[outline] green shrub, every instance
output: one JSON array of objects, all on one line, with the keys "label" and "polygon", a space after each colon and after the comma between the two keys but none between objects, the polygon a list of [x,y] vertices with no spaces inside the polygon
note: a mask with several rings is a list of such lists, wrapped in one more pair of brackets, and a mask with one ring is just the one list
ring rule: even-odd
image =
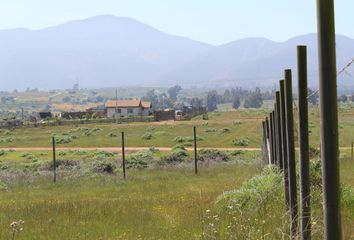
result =
[{"label": "green shrub", "polygon": [[146,131],[150,132],[148,131],[154,131],[155,129],[155,127],[153,126],[148,126],[146,129]]},{"label": "green shrub", "polygon": [[183,144],[178,144],[172,147],[172,151],[175,151],[178,150],[176,151],[180,150],[187,151],[185,147],[187,147]]},{"label": "green shrub", "polygon": [[182,149],[176,149],[169,154],[165,156],[161,157],[158,163],[161,165],[170,164],[177,164],[185,161],[188,156],[188,152]]},{"label": "green shrub", "polygon": [[[71,169],[74,167],[78,166],[79,165],[79,161],[75,160],[66,160],[58,159],[60,160],[56,160],[56,168],[58,168]],[[53,166],[54,166],[52,161],[50,161],[49,166],[49,170],[53,170]]]},{"label": "green shrub", "polygon": [[61,151],[57,154],[60,156],[66,156],[68,154],[66,152],[62,151]]},{"label": "green shrub", "polygon": [[[178,143],[190,142],[194,142],[194,137],[192,136],[182,137],[184,136],[178,136],[173,140]],[[201,137],[197,136],[196,139],[197,141],[201,141],[204,139]]]},{"label": "green shrub", "polygon": [[115,154],[111,152],[105,151],[96,151],[98,152],[93,152],[91,155],[92,158],[95,159],[100,159],[111,158],[115,156]]},{"label": "green shrub", "polygon": [[6,155],[8,153],[4,150],[0,150],[0,156]]},{"label": "green shrub", "polygon": [[115,171],[117,167],[114,162],[106,160],[100,160],[96,159],[98,160],[94,160],[92,164],[92,171],[96,173],[101,173],[114,174]]},{"label": "green shrub", "polygon": [[117,137],[118,135],[114,132],[112,132],[108,134],[108,137]]},{"label": "green shrub", "polygon": [[152,133],[148,132],[146,132],[146,133],[142,135],[142,139],[145,140],[151,140],[153,137]]},{"label": "green shrub", "polygon": [[204,162],[208,162],[212,161],[219,162],[224,162],[229,161],[229,157],[225,152],[214,149],[202,149],[198,151],[198,160]]},{"label": "green shrub", "polygon": [[72,142],[73,139],[72,136],[55,136],[55,140],[56,144],[66,144]]},{"label": "green shrub", "polygon": [[250,141],[249,140],[247,137],[245,138],[238,138],[233,140],[232,142],[234,146],[248,146]]},{"label": "green shrub", "polygon": [[154,147],[149,147],[149,150],[147,150],[154,154],[155,153],[159,153],[160,151],[160,150]]},{"label": "green shrub", "polygon": [[129,170],[129,168],[139,169],[143,169],[148,167],[148,163],[152,161],[153,159],[153,152],[149,150],[141,150],[143,151],[139,151],[130,155],[126,162],[126,166]]}]

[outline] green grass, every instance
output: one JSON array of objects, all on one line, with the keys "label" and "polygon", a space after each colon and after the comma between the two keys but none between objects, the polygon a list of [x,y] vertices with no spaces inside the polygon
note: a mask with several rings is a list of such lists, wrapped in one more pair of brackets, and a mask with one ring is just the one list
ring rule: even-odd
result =
[{"label": "green grass", "polygon": [[[234,147],[233,140],[240,138],[248,138],[249,142],[248,147],[259,147],[261,143],[261,122],[268,114],[268,110],[264,109],[254,110],[242,110],[226,112],[217,112],[209,113],[209,119],[203,121],[201,116],[195,118],[190,121],[174,122],[146,123],[114,124],[92,124],[73,126],[64,126],[32,128],[0,131],[0,147],[51,147],[50,138],[55,135],[59,138],[59,142],[58,147],[120,147],[120,132],[124,130],[125,134],[127,147],[148,147],[152,146],[161,147],[171,147],[175,144],[174,139],[179,136],[186,137],[192,137],[193,133],[193,126],[197,126],[197,133],[203,140],[198,142],[198,147]],[[354,108],[350,105],[339,109],[339,142],[341,147],[349,147],[354,138]],[[320,131],[319,116],[318,108],[311,107],[309,111],[310,123],[309,121],[310,139],[310,145],[319,148]],[[297,145],[297,131],[298,127],[297,112],[295,108],[295,120],[294,124],[295,130],[295,140]],[[223,133],[223,129],[229,129],[228,133]],[[151,138],[145,138],[151,133]]]},{"label": "green grass", "polygon": [[229,164],[200,169],[200,175],[194,176],[192,168],[154,170],[128,171],[128,180],[124,181],[115,176],[103,176],[99,175],[88,179],[61,181],[54,185],[49,177],[45,177],[34,180],[31,184],[25,184],[26,180],[9,186],[8,191],[2,191],[0,197],[0,239],[10,239],[11,230],[9,225],[12,221],[21,219],[25,221],[23,230],[20,234],[18,239],[155,239],[197,239],[202,233],[202,223],[201,214],[207,209],[211,208],[217,196],[223,192],[239,186],[246,180],[260,171],[255,165]]}]

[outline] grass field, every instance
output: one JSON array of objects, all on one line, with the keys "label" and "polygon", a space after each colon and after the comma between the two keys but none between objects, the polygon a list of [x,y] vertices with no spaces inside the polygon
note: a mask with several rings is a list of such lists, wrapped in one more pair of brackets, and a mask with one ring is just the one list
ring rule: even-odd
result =
[{"label": "grass field", "polygon": [[194,175],[193,170],[189,168],[137,171],[128,172],[128,181],[123,181],[119,177],[109,176],[93,176],[89,179],[60,181],[54,186],[50,178],[37,179],[30,184],[24,184],[27,180],[11,185],[9,191],[1,192],[0,201],[0,239],[10,239],[11,233],[9,225],[12,221],[21,219],[25,221],[23,230],[20,234],[18,239],[195,239],[202,234],[202,220],[201,216],[206,209],[212,208],[215,198],[224,191],[240,186],[243,182],[260,171],[256,165],[246,165],[232,164],[208,168],[204,168],[198,176]]},{"label": "grass field", "polygon": [[[261,176],[260,151],[232,151],[220,153],[229,156],[230,160],[199,164],[199,176],[194,176],[192,152],[185,152],[185,161],[166,165],[158,165],[159,161],[172,153],[152,150],[139,151],[139,157],[148,159],[148,164],[142,169],[127,169],[127,180],[123,180],[120,166],[121,154],[87,150],[57,151],[57,161],[67,161],[58,168],[58,183],[52,183],[51,161],[52,157],[51,151],[0,151],[0,239],[11,239],[13,233],[9,223],[23,219],[22,231],[14,235],[16,239],[152,239],[288,239],[288,214],[285,207],[279,174]],[[179,144],[190,146],[193,127],[197,125],[200,149],[204,147],[235,147],[235,142],[242,143],[239,147],[259,147],[261,139],[260,121],[266,116],[267,110],[236,111],[210,113],[208,121],[198,117],[191,121],[177,122],[90,125],[49,127],[28,129],[2,130],[0,134],[0,147],[51,147],[50,137],[55,135],[59,141],[57,147],[120,147],[120,131],[126,131],[126,147],[172,147]],[[345,191],[342,197],[342,224],[345,239],[354,239],[354,159],[350,158],[351,150],[342,148],[340,152],[341,183]],[[353,138],[354,108],[350,106],[342,106],[339,110],[339,118],[340,146],[349,147]],[[314,227],[314,239],[323,239],[323,234],[321,188],[317,186],[313,199]],[[310,108],[310,142],[313,147],[319,147],[319,114],[317,108]],[[237,211],[224,211],[232,206],[228,201],[223,205],[219,200],[230,190],[237,193],[232,202],[245,201],[245,207]],[[112,164],[114,168],[110,174],[95,171],[95,163]],[[127,152],[127,160],[131,159],[137,152]],[[255,204],[247,208],[248,203]]]},{"label": "grass field", "polygon": [[[200,116],[191,121],[173,122],[137,123],[125,124],[93,124],[70,126],[46,127],[9,130],[2,130],[0,133],[0,147],[51,147],[50,139],[53,135],[62,140],[57,146],[70,147],[115,147],[120,146],[120,131],[126,131],[126,147],[171,147],[178,143],[179,140],[191,144],[191,139],[193,132],[193,126],[197,126],[197,134],[200,138],[198,142],[198,146],[203,147],[235,147],[235,141],[239,139],[248,141],[245,147],[259,147],[261,142],[261,122],[267,114],[267,110],[237,110],[239,111],[209,113],[209,120],[203,120]],[[350,106],[345,106],[339,109],[339,125],[340,147],[349,147],[354,138],[354,107]],[[309,125],[310,135],[310,144],[314,147],[319,147],[319,113],[317,108],[311,108]],[[297,120],[295,117],[295,132],[297,129]],[[296,131],[295,138],[297,137]]]}]

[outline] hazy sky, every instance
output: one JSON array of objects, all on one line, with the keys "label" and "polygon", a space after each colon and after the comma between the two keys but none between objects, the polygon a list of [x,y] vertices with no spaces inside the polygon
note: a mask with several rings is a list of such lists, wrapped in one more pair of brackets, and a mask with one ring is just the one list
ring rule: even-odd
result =
[{"label": "hazy sky", "polygon": [[[316,0],[1,0],[0,17],[0,29],[18,28],[23,27],[33,29],[39,29],[59,24],[76,19],[80,19],[103,14],[108,14],[131,17],[150,25],[160,30],[171,34],[188,37],[193,39],[215,44],[220,44],[246,37],[264,37],[278,41],[286,40],[294,36],[316,31]],[[337,33],[354,38],[354,13],[354,0],[335,0],[336,20]]]}]

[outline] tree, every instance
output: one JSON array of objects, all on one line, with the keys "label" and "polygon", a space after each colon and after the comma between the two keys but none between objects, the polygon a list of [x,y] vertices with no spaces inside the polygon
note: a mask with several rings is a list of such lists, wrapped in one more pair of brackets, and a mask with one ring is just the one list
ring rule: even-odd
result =
[{"label": "tree", "polygon": [[142,100],[145,101],[150,101],[152,103],[152,107],[154,110],[157,109],[158,105],[158,97],[155,93],[155,89],[151,89],[153,90],[149,90],[143,98],[142,96]]},{"label": "tree", "polygon": [[224,103],[228,103],[233,101],[233,96],[230,90],[228,89],[227,88],[224,92],[223,97],[223,101]]},{"label": "tree", "polygon": [[232,106],[234,109],[238,109],[239,108],[241,103],[240,98],[240,97],[236,95],[235,97],[234,95],[232,102]]},{"label": "tree", "polygon": [[308,102],[312,104],[313,105],[317,105],[318,103],[318,97],[319,99],[318,93],[314,91],[309,88],[308,91]]},{"label": "tree", "polygon": [[174,86],[168,89],[168,94],[171,100],[175,101],[177,100],[177,96],[180,91],[182,90],[181,86],[177,85]]},{"label": "tree", "polygon": [[194,107],[198,108],[203,106],[203,99],[202,99],[195,97],[196,98],[192,98],[190,101],[190,104]]},{"label": "tree", "polygon": [[206,102],[207,104],[207,108],[209,112],[211,112],[217,109],[217,105],[218,95],[216,91],[214,89],[213,91],[209,91],[207,94]]},{"label": "tree", "polygon": [[262,95],[259,88],[257,86],[254,92],[250,92],[246,98],[244,103],[244,107],[247,108],[258,108],[262,106],[263,102]]},{"label": "tree", "polygon": [[340,96],[338,100],[339,102],[343,102],[344,103],[348,101],[348,99],[347,95],[344,95],[344,94]]}]

